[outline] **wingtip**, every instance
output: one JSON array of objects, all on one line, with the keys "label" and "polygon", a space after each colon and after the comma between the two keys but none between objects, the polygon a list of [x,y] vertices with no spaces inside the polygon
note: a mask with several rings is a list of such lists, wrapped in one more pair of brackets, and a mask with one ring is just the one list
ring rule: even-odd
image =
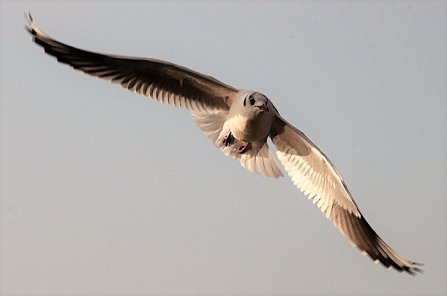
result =
[{"label": "wingtip", "polygon": [[405,272],[406,272],[411,275],[414,276],[418,275],[416,274],[420,274],[424,273],[424,270],[423,270],[419,268],[413,267],[415,268],[405,270]]},{"label": "wingtip", "polygon": [[418,274],[416,273],[422,273],[420,274],[424,273],[424,270],[416,266],[424,266],[424,263],[416,262],[412,262],[413,267],[412,267],[411,271],[415,271],[412,273],[410,273],[414,276]]},{"label": "wingtip", "polygon": [[34,40],[42,38],[51,38],[38,28],[30,12],[26,13],[25,12],[25,17],[26,23],[25,28],[34,38]]},{"label": "wingtip", "polygon": [[33,23],[34,23],[33,17],[32,16],[30,12],[26,13],[25,11],[24,16],[24,17],[26,21],[29,26]]},{"label": "wingtip", "polygon": [[32,16],[30,12],[26,13],[25,11],[24,16],[26,23],[25,28],[29,33],[34,34],[35,30],[34,29],[34,21]]},{"label": "wingtip", "polygon": [[402,272],[405,272],[413,276],[415,276],[419,273],[424,273],[424,270],[416,266],[421,266],[425,265],[423,263],[415,262],[411,262],[411,264],[410,266],[406,266],[402,267]]}]

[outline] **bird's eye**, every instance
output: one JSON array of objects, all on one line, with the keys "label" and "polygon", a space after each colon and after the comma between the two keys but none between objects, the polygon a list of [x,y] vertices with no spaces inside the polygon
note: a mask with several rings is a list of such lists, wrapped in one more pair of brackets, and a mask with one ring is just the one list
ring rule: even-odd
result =
[{"label": "bird's eye", "polygon": [[255,103],[255,99],[251,96],[250,95],[249,101],[251,105],[254,105]]}]

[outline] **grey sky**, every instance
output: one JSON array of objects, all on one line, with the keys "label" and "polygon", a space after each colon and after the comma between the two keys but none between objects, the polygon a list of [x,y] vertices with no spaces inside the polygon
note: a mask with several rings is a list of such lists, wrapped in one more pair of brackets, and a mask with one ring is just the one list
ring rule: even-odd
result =
[{"label": "grey sky", "polygon": [[[445,1],[249,2],[35,2],[1,2],[1,232],[0,291],[4,294],[97,294],[101,293],[182,294],[301,294],[430,295],[446,293],[447,264],[446,251],[446,7]],[[187,111],[159,104],[56,62],[33,43],[24,29],[24,13],[30,11],[40,29],[58,40],[88,50],[133,56],[150,57],[170,61],[212,76],[234,87],[257,90],[270,98],[284,118],[304,132],[337,166],[365,217],[382,238],[402,256],[425,263],[425,273],[415,277],[382,268],[360,254],[293,185],[288,177],[274,180],[252,174],[214,147],[195,125]]]}]

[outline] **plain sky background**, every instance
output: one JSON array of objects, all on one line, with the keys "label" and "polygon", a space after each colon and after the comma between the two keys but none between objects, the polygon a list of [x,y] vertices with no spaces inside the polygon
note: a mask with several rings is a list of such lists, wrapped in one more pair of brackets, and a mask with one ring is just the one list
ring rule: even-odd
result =
[{"label": "plain sky background", "polygon": [[[446,293],[447,266],[446,253],[446,69],[446,1],[322,1],[256,2],[44,1],[1,1],[1,294],[224,294],[433,295]],[[85,49],[116,54],[164,59],[209,75],[238,88],[258,90],[270,98],[284,118],[303,131],[337,166],[365,217],[382,238],[402,256],[425,263],[425,273],[414,277],[383,268],[360,254],[293,185],[288,177],[276,180],[252,174],[214,147],[195,125],[187,111],[163,105],[57,63],[33,43],[24,29],[24,13],[30,11],[40,29],[58,40]]]}]

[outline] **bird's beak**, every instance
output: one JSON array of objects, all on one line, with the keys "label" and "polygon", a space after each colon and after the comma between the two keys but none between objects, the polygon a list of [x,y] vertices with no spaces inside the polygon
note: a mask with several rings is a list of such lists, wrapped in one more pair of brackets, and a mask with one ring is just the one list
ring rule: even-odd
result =
[{"label": "bird's beak", "polygon": [[262,111],[270,112],[269,111],[269,109],[266,104],[263,104],[259,106],[256,106]]}]

